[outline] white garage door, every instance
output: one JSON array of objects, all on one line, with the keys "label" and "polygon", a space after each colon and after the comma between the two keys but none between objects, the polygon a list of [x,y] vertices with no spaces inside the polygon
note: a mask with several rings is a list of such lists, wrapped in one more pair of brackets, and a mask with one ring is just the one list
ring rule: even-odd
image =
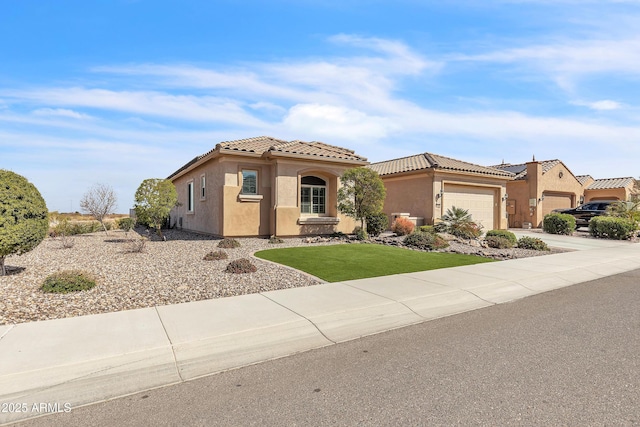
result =
[{"label": "white garage door", "polygon": [[483,226],[485,231],[490,230],[495,228],[495,199],[494,201],[495,190],[490,188],[455,185],[447,184],[444,189],[443,201],[444,213],[453,206],[467,210],[472,215],[472,219]]}]

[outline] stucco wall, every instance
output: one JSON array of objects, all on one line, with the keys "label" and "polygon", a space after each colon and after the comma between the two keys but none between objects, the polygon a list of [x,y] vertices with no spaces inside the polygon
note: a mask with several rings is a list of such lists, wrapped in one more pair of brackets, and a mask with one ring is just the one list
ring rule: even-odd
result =
[{"label": "stucco wall", "polygon": [[384,203],[383,212],[389,217],[389,225],[391,225],[391,214],[396,213],[407,213],[412,217],[420,217],[424,218],[424,224],[433,224],[433,203],[429,203],[433,198],[433,173],[422,172],[399,176],[384,176],[382,177],[386,192],[386,197]]},{"label": "stucco wall", "polygon": [[[541,200],[544,192],[558,196],[568,196],[571,200],[571,207],[577,206],[583,193],[583,187],[568,168],[561,162],[542,175],[542,165],[538,162],[528,162],[527,167],[527,175],[525,180],[512,181],[507,184],[507,191],[509,198],[509,203],[515,203],[515,214],[509,215],[509,227],[523,227],[523,222],[530,222],[534,228],[541,227],[544,215],[550,212],[551,206],[545,207],[545,201]],[[529,203],[529,199],[535,199],[535,206],[531,207]]]},{"label": "stucco wall", "polygon": [[[222,156],[210,160],[173,180],[177,190],[180,205],[172,210],[172,226],[180,226],[186,230],[221,236],[263,236],[276,235],[283,236],[327,234],[337,231],[348,233],[352,232],[356,224],[354,220],[337,212],[337,191],[340,185],[339,176],[352,165],[329,162],[286,159],[273,159],[244,156]],[[303,215],[300,211],[300,178],[307,175],[316,176],[326,181],[326,213],[322,215]],[[242,169],[250,169],[258,171],[258,197],[243,197],[242,192]],[[194,184],[194,212],[187,212],[187,185],[191,180]],[[326,217],[329,224],[300,224],[300,219],[310,217]],[[200,177],[204,174],[206,178],[206,194],[204,199],[200,198]]]},{"label": "stucco wall", "polygon": [[424,217],[424,224],[432,224],[442,216],[444,207],[440,200],[436,201],[435,197],[447,183],[488,188],[494,191],[494,211],[495,219],[493,228],[506,228],[505,203],[501,200],[506,192],[506,179],[480,176],[470,174],[442,171],[424,170],[402,175],[382,176],[387,193],[383,212],[389,216],[393,213],[407,213],[412,217]]},{"label": "stucco wall", "polygon": [[614,188],[612,189],[606,189],[586,190],[584,191],[585,201],[586,202],[593,200],[628,200],[629,196],[629,192],[627,188]]}]

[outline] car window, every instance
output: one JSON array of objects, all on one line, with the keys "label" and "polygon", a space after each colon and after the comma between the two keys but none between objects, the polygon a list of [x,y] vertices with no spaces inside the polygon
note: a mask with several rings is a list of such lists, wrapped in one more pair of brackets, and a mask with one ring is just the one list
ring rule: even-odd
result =
[{"label": "car window", "polygon": [[584,205],[581,207],[581,210],[594,210],[597,206],[598,205],[593,203],[589,203]]},{"label": "car window", "polygon": [[606,210],[607,208],[610,204],[611,203],[600,203],[598,207],[598,210]]}]

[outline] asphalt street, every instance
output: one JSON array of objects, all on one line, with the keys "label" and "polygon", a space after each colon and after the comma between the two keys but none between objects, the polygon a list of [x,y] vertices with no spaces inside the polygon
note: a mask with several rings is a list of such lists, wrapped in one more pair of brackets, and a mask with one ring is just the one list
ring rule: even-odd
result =
[{"label": "asphalt street", "polygon": [[564,425],[575,426],[608,425],[640,425],[640,270],[568,287],[519,300],[391,331],[352,341],[121,398],[23,422],[20,426],[133,426],[288,425]]}]

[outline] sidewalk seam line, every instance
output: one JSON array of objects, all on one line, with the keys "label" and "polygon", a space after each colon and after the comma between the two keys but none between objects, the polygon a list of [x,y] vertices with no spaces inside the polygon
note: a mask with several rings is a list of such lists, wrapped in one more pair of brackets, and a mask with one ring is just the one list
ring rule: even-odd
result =
[{"label": "sidewalk seam line", "polygon": [[14,324],[9,324],[9,328],[5,331],[5,333],[0,336],[0,341],[13,329],[17,326]]},{"label": "sidewalk seam line", "polygon": [[174,346],[170,337],[167,331],[157,306],[154,306],[155,311],[162,326],[166,336],[170,344],[170,346],[172,353],[177,374],[180,379],[180,381],[184,382],[185,381],[181,374],[178,364]]},{"label": "sidewalk seam line", "polygon": [[295,314],[300,317],[306,320],[317,329],[320,334],[329,341],[334,344],[337,344],[337,342],[331,339],[311,320],[305,316],[298,313],[292,309],[268,297],[262,293],[259,294],[270,301],[271,301]]},{"label": "sidewalk seam line", "polygon": [[405,304],[403,301],[399,301],[376,293],[375,292],[353,286],[345,282],[342,282],[344,285],[349,286],[355,289],[366,292],[379,297],[384,298],[392,302],[397,303],[403,306],[419,317],[423,319],[428,319],[428,317],[423,316],[418,313]]}]

